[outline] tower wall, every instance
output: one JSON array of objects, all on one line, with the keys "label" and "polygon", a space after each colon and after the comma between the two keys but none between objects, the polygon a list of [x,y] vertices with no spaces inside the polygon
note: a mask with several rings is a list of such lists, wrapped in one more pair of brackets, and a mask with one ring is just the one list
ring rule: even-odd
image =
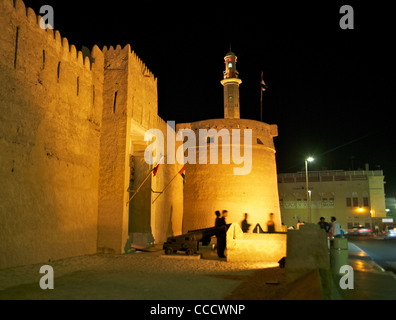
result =
[{"label": "tower wall", "polygon": [[[240,223],[244,218],[244,213],[248,213],[248,220],[251,225],[250,232],[252,232],[255,225],[259,223],[263,230],[266,231],[270,213],[274,213],[274,220],[276,227],[276,231],[280,231],[281,225],[277,179],[277,175],[273,137],[277,137],[277,126],[252,120],[236,119],[216,119],[177,125],[178,130],[185,128],[193,130],[196,134],[198,147],[199,129],[208,129],[212,128],[217,130],[226,129],[230,131],[234,129],[240,129],[242,134],[244,129],[252,129],[252,171],[246,175],[234,175],[234,168],[243,166],[234,164],[231,156],[231,164],[221,164],[222,154],[222,142],[219,138],[219,164],[210,164],[209,150],[207,146],[208,164],[198,164],[199,147],[195,148],[197,155],[197,164],[186,164],[186,171],[187,178],[184,188],[184,203],[183,232],[194,229],[204,228],[213,226],[215,221],[215,211],[227,209],[229,213],[227,223],[235,222]],[[241,136],[241,143],[245,140]],[[243,146],[240,153],[243,154]]]},{"label": "tower wall", "polygon": [[128,237],[128,205],[126,204],[128,199],[129,169],[129,151],[127,146],[129,146],[130,128],[128,124],[128,109],[130,109],[130,105],[128,105],[128,83],[129,45],[123,49],[118,46],[115,50],[113,47],[103,48],[104,58],[104,79],[103,102],[103,114],[101,135],[100,154],[99,197],[98,220],[98,250],[102,251],[120,253]]},{"label": "tower wall", "polygon": [[[224,118],[227,119],[239,119],[240,117],[240,109],[239,88],[239,82],[235,81],[227,81],[226,84],[223,80],[224,90]],[[239,79],[234,79],[237,80]]]},{"label": "tower wall", "polygon": [[229,52],[224,58],[225,64],[225,71],[223,71],[223,76],[224,78],[221,82],[224,88],[224,119],[240,119],[240,108],[239,89],[239,85],[243,82],[239,78],[239,74],[236,67],[237,58],[233,52]]},{"label": "tower wall", "polygon": [[[175,180],[158,199],[154,202],[158,194],[151,191],[161,191],[179,170],[175,165],[162,164],[155,178],[149,174],[153,166],[146,163],[144,157],[144,151],[151,142],[145,140],[144,135],[148,129],[158,129],[163,133],[165,142],[167,137],[168,126],[157,114],[158,105],[157,88],[157,80],[127,44],[123,49],[119,46],[102,49],[105,57],[104,66],[103,122],[102,126],[100,171],[98,230],[98,251],[122,253],[130,233],[133,241],[145,246],[153,238],[157,243],[166,241],[166,236],[181,233],[182,208],[182,179]],[[148,179],[130,202],[129,201],[133,193],[127,190],[137,190],[148,174]]]}]

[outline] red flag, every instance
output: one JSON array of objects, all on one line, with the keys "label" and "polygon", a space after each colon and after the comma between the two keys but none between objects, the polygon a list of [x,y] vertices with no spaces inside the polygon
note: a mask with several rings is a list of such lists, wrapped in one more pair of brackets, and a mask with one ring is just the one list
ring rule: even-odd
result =
[{"label": "red flag", "polygon": [[183,179],[183,183],[185,183],[186,179],[185,170],[185,166],[183,166],[181,170],[180,169],[179,173],[182,177]]},{"label": "red flag", "polygon": [[158,163],[153,170],[153,176],[156,176],[158,169],[160,164]]}]

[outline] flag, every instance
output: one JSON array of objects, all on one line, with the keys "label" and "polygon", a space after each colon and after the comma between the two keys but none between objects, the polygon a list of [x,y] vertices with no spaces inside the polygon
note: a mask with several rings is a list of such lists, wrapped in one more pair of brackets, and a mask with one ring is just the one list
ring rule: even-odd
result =
[{"label": "flag", "polygon": [[179,172],[179,173],[182,177],[183,179],[183,183],[187,182],[186,181],[185,168],[185,166],[183,166],[183,167]]},{"label": "flag", "polygon": [[262,92],[266,91],[266,90],[268,87],[265,83],[263,79],[263,72],[261,72],[261,81],[260,86],[261,84],[261,90]]},{"label": "flag", "polygon": [[153,170],[153,176],[156,176],[158,169],[160,164],[158,163]]}]

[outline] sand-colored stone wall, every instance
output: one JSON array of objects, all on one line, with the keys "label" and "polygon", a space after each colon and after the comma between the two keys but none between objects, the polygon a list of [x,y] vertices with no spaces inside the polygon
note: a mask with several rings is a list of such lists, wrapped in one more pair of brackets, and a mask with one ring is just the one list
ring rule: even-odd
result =
[{"label": "sand-colored stone wall", "polygon": [[39,17],[21,1],[1,0],[0,5],[0,145],[1,152],[0,163],[0,268],[96,252],[99,160],[99,145],[102,110],[103,64],[103,53],[95,46],[92,51],[93,63],[57,32],[49,29],[45,31],[39,27]]},{"label": "sand-colored stone wall", "polygon": [[[129,233],[138,234],[140,239],[145,236],[149,243],[152,236],[157,243],[165,241],[168,233],[181,234],[181,223],[183,211],[182,178],[175,179],[158,199],[154,201],[158,194],[152,191],[162,191],[180,169],[174,164],[163,164],[155,177],[151,175],[139,190],[132,201],[128,202],[133,193],[127,190],[137,190],[154,166],[146,163],[144,157],[144,150],[152,142],[144,140],[145,132],[150,129],[158,129],[163,133],[165,142],[169,126],[157,115],[158,106],[157,87],[157,80],[127,44],[123,49],[119,46],[102,49],[105,57],[104,68],[104,96],[101,147],[99,200],[98,235],[98,251],[121,253],[124,249]],[[134,166],[131,170],[131,156],[134,156]]]},{"label": "sand-colored stone wall", "polygon": [[[183,210],[182,179],[176,179],[154,204],[153,186],[161,189],[181,168],[176,165],[163,165],[157,176],[149,179],[142,194],[147,200],[137,213],[132,204],[128,204],[129,195],[128,188],[139,182],[131,180],[131,156],[141,157],[148,142],[143,139],[146,130],[156,128],[167,134],[167,125],[158,115],[157,80],[129,46],[99,49],[96,45],[91,51],[80,52],[55,30],[44,30],[39,27],[40,18],[20,0],[0,0],[0,181],[0,268],[34,263],[99,252],[123,253],[129,232],[131,215],[135,214],[147,222],[156,242],[164,242],[168,233],[180,234]],[[137,170],[136,177],[144,176],[153,168],[143,162]]]},{"label": "sand-colored stone wall", "polygon": [[[193,130],[197,138],[196,157],[196,164],[186,164],[187,179],[184,189],[184,203],[183,232],[196,229],[205,228],[213,226],[216,218],[214,212],[218,210],[228,210],[227,223],[240,223],[244,218],[244,213],[248,213],[248,220],[251,225],[250,233],[259,222],[262,229],[266,231],[270,213],[274,213],[274,220],[277,231],[281,231],[281,222],[277,181],[277,173],[273,137],[277,137],[277,126],[264,123],[258,121],[242,119],[211,119],[213,120],[200,121],[192,123],[178,124],[177,130],[187,129]],[[201,129],[214,129],[218,132],[224,128],[231,133],[233,129],[239,129],[241,146],[239,154],[244,154],[244,129],[252,129],[251,170],[247,175],[235,175],[234,168],[241,168],[245,164],[236,164],[232,156],[229,164],[222,164],[222,147],[224,143],[220,137],[218,141],[218,164],[212,164],[210,157],[210,143],[207,147],[207,164],[199,164],[200,149],[198,141]]]},{"label": "sand-colored stone wall", "polygon": [[286,257],[287,233],[263,233],[259,234],[251,233],[243,233],[239,225],[234,222],[229,228],[227,232],[227,261],[253,261],[257,262],[259,261],[269,263],[273,263],[274,266],[278,266],[278,262],[284,257]]}]

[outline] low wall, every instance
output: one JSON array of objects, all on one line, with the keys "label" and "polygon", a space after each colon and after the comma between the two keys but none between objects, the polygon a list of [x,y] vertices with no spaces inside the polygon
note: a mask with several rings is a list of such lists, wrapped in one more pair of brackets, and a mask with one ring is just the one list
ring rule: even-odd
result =
[{"label": "low wall", "polygon": [[313,272],[319,272],[320,284],[322,292],[322,299],[330,299],[331,295],[331,284],[332,280],[331,275],[329,253],[327,243],[327,236],[323,229],[320,229],[317,224],[306,224],[300,227],[300,230],[289,230],[287,234],[287,255],[285,268],[286,272],[286,281],[290,283],[304,277]]},{"label": "low wall", "polygon": [[233,223],[227,231],[227,261],[245,261],[264,262],[277,264],[280,259],[286,256],[286,251],[287,233],[263,233],[259,234],[251,233],[243,233],[238,224]]}]

